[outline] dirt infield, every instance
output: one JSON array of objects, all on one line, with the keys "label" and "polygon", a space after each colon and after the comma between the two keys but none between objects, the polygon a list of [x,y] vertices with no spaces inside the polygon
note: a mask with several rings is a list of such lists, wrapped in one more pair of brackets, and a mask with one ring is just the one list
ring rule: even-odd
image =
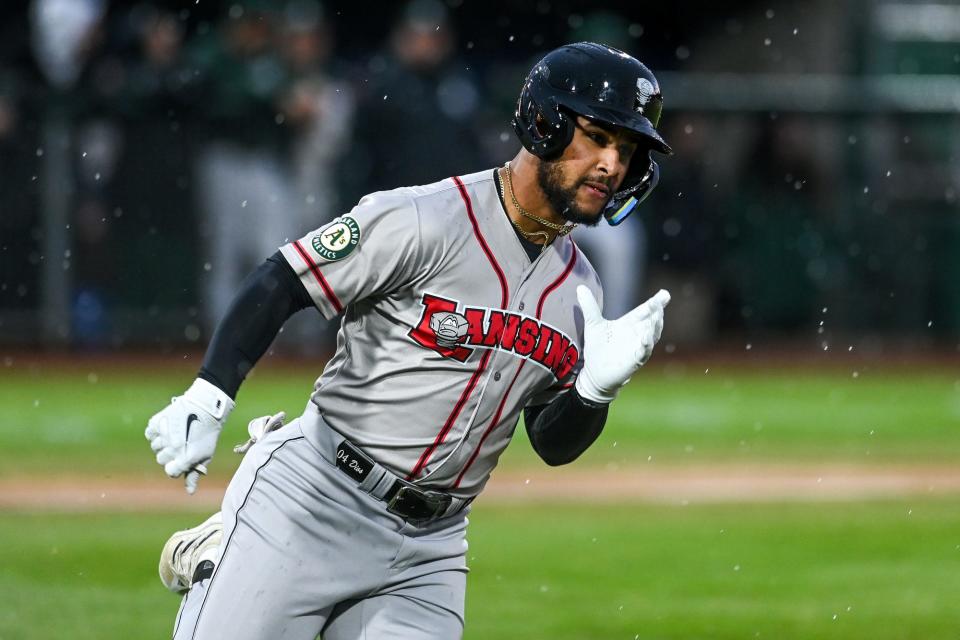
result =
[{"label": "dirt infield", "polygon": [[[642,502],[683,505],[722,502],[849,501],[914,496],[939,496],[960,494],[960,469],[952,467],[910,466],[869,467],[836,465],[807,466],[789,465],[713,465],[703,466],[649,469],[542,469],[496,473],[481,497],[482,503],[513,504],[544,502],[607,503]],[[112,478],[103,480],[63,477],[52,479],[21,477],[0,480],[0,510],[59,511],[77,512],[117,510],[138,511],[201,509],[216,509],[225,488],[224,482],[208,478],[195,496],[186,496],[180,483],[159,478],[154,480]]]}]

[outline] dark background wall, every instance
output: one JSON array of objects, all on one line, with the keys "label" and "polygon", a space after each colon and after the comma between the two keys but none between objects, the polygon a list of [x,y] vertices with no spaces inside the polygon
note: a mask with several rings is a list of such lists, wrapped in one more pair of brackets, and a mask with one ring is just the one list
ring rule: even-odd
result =
[{"label": "dark background wall", "polygon": [[[370,190],[435,179],[499,164],[517,151],[508,121],[525,72],[538,55],[569,40],[598,39],[620,46],[642,59],[661,79],[667,104],[661,128],[677,154],[662,161],[662,184],[643,208],[646,282],[676,290],[674,340],[696,344],[758,338],[817,340],[826,335],[953,349],[960,324],[960,263],[957,191],[960,180],[960,35],[950,26],[956,5],[941,16],[894,2],[712,3],[479,2],[451,0],[445,3],[326,3],[310,28],[321,28],[328,51],[323,73],[347,85],[357,100],[354,122],[332,171],[331,195],[340,211]],[[75,57],[75,77],[58,83],[38,60],[32,11],[41,3],[5,3],[0,14],[0,339],[8,344],[104,348],[203,341],[210,331],[201,320],[209,268],[204,249],[209,239],[195,163],[213,141],[224,140],[274,152],[293,172],[301,132],[282,118],[283,79],[272,93],[239,71],[279,56],[285,33],[278,26],[298,4],[260,1],[237,3],[194,2],[88,3],[100,12]],[[433,114],[398,68],[392,34],[412,14],[429,21],[438,7],[437,28],[449,36],[450,55],[426,83],[449,80],[450,109]],[[142,48],[144,16],[160,13],[176,22],[180,40],[173,71],[153,72]],[[239,61],[223,54],[222,35],[243,21],[265,24],[265,51]]]}]

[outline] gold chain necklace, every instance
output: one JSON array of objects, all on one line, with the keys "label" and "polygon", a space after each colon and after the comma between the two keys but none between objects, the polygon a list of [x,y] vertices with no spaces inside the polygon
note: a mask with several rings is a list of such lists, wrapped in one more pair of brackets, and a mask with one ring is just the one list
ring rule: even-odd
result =
[{"label": "gold chain necklace", "polygon": [[[578,225],[574,224],[557,224],[527,211],[519,204],[514,191],[512,181],[512,172],[508,162],[504,165],[503,170],[506,175],[506,182],[499,170],[497,176],[502,191],[509,192],[512,203],[521,215],[557,232],[557,237],[561,237],[570,233]],[[545,231],[528,231],[522,228],[518,223],[508,216],[514,227],[527,239],[531,241],[541,238],[543,239],[541,253],[550,244],[551,240],[549,233]]]}]

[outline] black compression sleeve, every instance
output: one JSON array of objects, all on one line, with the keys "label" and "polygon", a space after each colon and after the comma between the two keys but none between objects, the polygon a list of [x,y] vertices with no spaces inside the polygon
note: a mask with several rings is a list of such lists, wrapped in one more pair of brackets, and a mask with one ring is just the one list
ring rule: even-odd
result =
[{"label": "black compression sleeve", "polygon": [[246,375],[268,348],[287,319],[300,310],[313,305],[311,298],[293,270],[279,252],[269,258],[244,280],[225,315],[218,324],[206,353],[199,375],[234,398]]},{"label": "black compression sleeve", "polygon": [[525,408],[524,419],[528,436],[535,451],[548,465],[555,466],[571,462],[581,455],[599,436],[605,424],[609,405],[594,404],[584,399],[571,387],[567,392],[553,400],[550,404]]}]

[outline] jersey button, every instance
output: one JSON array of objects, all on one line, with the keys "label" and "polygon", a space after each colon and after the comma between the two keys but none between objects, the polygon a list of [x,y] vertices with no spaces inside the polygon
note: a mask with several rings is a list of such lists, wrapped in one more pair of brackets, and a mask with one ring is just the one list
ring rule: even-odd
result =
[{"label": "jersey button", "polygon": [[498,382],[501,378],[501,373],[499,372],[495,372],[494,376],[494,380]]},{"label": "jersey button", "polygon": [[519,311],[523,311],[525,306],[524,302],[520,302],[518,308]]}]

